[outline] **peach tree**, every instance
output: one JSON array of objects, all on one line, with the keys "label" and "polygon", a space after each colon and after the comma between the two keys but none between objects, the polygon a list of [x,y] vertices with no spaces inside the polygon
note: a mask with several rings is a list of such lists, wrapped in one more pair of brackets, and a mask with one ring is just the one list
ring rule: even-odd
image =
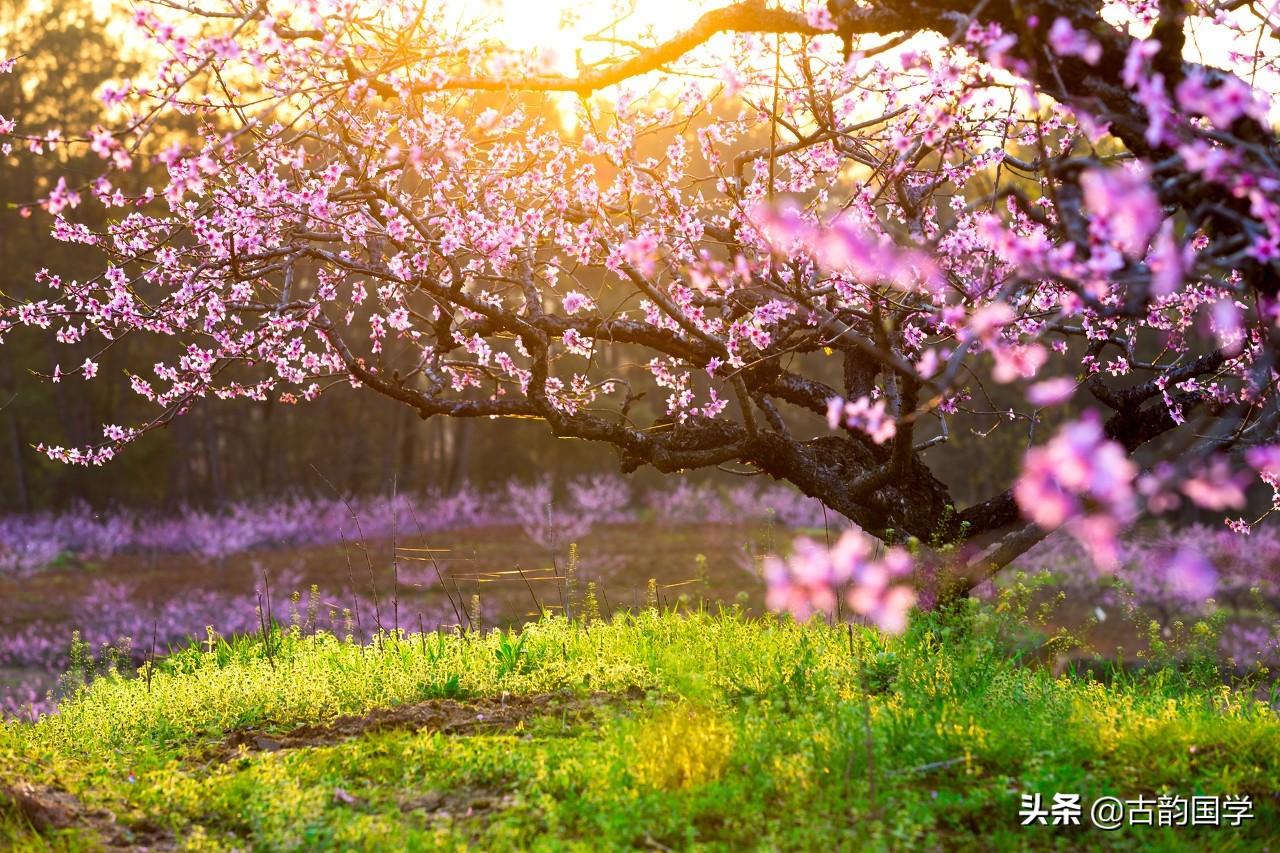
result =
[{"label": "peach tree", "polygon": [[[101,174],[61,179],[23,211],[49,217],[55,237],[102,252],[101,275],[68,281],[54,265],[40,275],[41,298],[0,302],[0,332],[21,324],[98,353],[131,336],[164,339],[170,356],[119,377],[98,376],[95,356],[57,368],[51,382],[123,381],[155,407],[145,423],[105,424],[99,444],[39,448],[55,460],[98,465],[208,397],[304,403],[344,385],[392,398],[425,417],[537,419],[556,435],[612,445],[625,472],[647,465],[665,472],[729,465],[787,481],[869,532],[947,544],[960,591],[993,574],[1055,528],[1067,528],[1105,565],[1125,524],[1188,503],[1222,514],[1243,534],[1267,512],[1241,518],[1250,484],[1280,478],[1275,381],[1280,339],[1280,153],[1273,118],[1280,15],[1268,2],[1151,0],[778,0],[710,6],[673,33],[598,38],[573,70],[544,50],[511,48],[450,4],[348,0],[160,0],[139,6],[132,22],[152,57],[145,73],[105,88],[102,125],[26,136],[19,116],[0,119],[5,154],[54,155],[65,146],[88,146],[101,157]],[[960,510],[930,457],[962,416],[1012,424],[1027,433],[1023,468],[996,492]],[[885,563],[859,542],[787,595],[806,595]],[[86,204],[110,209],[110,227],[93,231],[75,218]],[[125,192],[121,176],[145,163],[154,177],[143,192]],[[186,135],[164,131],[175,116],[199,130]],[[1061,428],[1036,430],[1056,409]]]}]

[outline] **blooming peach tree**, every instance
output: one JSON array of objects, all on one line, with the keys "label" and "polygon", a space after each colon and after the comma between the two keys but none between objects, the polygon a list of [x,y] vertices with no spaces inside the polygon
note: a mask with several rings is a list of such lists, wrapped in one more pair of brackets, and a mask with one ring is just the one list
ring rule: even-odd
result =
[{"label": "blooming peach tree", "polygon": [[[63,179],[30,205],[60,239],[102,251],[102,274],[82,282],[42,272],[43,299],[0,302],[0,331],[21,324],[103,350],[132,335],[167,339],[172,356],[118,378],[98,375],[95,357],[59,367],[52,382],[123,381],[155,407],[146,423],[107,424],[97,445],[39,448],[55,459],[96,466],[207,397],[307,402],[343,384],[395,399],[424,417],[539,419],[556,435],[614,445],[624,470],[741,466],[788,481],[869,533],[948,544],[957,590],[977,583],[1062,526],[1105,565],[1124,524],[1188,501],[1224,514],[1242,534],[1260,518],[1239,518],[1250,483],[1280,483],[1275,385],[1280,339],[1280,155],[1272,115],[1280,15],[1268,2],[1000,0],[756,0],[710,8],[670,39],[642,33],[571,73],[555,69],[544,52],[512,50],[458,19],[456,5],[352,0],[160,0],[138,6],[133,24],[155,47],[148,74],[107,87],[102,126],[24,137],[20,115],[0,120],[6,154],[86,144],[101,157],[102,173],[80,183]],[[1023,473],[986,499],[958,511],[929,451],[950,438],[949,420],[967,414],[1021,424],[1030,435]],[[841,583],[870,572],[878,582],[850,599],[897,628],[905,596],[895,590],[904,556],[849,539],[814,573]],[[115,218],[103,232],[76,222],[85,205],[105,205]],[[127,194],[121,175],[144,164],[164,177]],[[182,138],[160,130],[172,115],[196,124],[198,136]],[[775,598],[799,606],[794,577],[780,570]],[[1016,390],[1016,406],[981,404],[997,384]],[[1034,427],[1057,406],[1070,415],[1057,434]]]}]

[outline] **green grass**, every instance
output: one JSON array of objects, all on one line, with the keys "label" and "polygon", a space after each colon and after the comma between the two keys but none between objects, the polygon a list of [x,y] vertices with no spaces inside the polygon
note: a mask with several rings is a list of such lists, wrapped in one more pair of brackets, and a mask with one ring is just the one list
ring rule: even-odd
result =
[{"label": "green grass", "polygon": [[[105,809],[122,830],[196,849],[599,849],[603,848],[978,849],[1258,849],[1280,827],[1280,719],[1265,703],[1169,667],[1102,683],[1020,663],[1009,625],[976,606],[959,617],[921,616],[902,638],[888,639],[857,629],[720,615],[646,612],[588,626],[548,618],[516,635],[414,635],[365,647],[324,636],[277,635],[269,657],[259,640],[218,641],[179,652],[161,663],[151,679],[103,678],[41,722],[0,727],[0,790],[29,782],[76,796],[85,813]],[[585,716],[533,715],[513,728],[459,735],[401,728],[370,732],[343,742],[265,752],[216,753],[213,749],[235,730],[287,732],[298,726],[444,695],[460,700],[545,693],[618,695],[617,701],[591,704]],[[1240,828],[1128,828],[1110,833],[1084,828],[1019,827],[1019,795],[1026,792],[1079,792],[1086,803],[1103,794],[1249,794],[1256,818]],[[0,807],[0,844],[26,849],[92,849],[103,840],[92,825],[37,832],[12,804]]]}]

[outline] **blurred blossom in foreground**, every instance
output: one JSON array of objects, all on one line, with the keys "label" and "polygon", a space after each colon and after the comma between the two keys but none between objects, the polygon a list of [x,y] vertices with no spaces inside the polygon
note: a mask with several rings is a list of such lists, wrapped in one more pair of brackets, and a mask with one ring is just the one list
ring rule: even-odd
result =
[{"label": "blurred blossom in foreground", "polygon": [[1097,415],[1090,412],[1077,421],[1066,424],[1049,442],[1028,452],[1015,491],[1015,498],[1024,516],[1048,531],[1064,525],[1085,546],[1096,563],[1103,568],[1113,568],[1117,561],[1116,538],[1122,527],[1135,519],[1136,507],[1133,485],[1137,470],[1118,443],[1107,439]]},{"label": "blurred blossom in foreground", "polygon": [[768,585],[767,604],[770,609],[791,612],[797,619],[805,620],[814,612],[834,613],[841,590],[845,588],[845,600],[850,609],[887,633],[898,634],[905,629],[909,610],[917,599],[911,587],[898,581],[910,573],[912,562],[909,553],[898,547],[889,548],[877,559],[878,542],[856,527],[846,531],[831,549],[805,537],[797,538],[790,558],[769,557],[764,566]]},{"label": "blurred blossom in foreground", "polygon": [[886,414],[886,401],[881,399],[873,403],[867,395],[848,402],[836,396],[828,400],[827,417],[829,427],[833,430],[837,429],[842,425],[849,428],[861,430],[869,435],[876,444],[881,444],[893,438],[896,433],[896,424],[892,415]]}]

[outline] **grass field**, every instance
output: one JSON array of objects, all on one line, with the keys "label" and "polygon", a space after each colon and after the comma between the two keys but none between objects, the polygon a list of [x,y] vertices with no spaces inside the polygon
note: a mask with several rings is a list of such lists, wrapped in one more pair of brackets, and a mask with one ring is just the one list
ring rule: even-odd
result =
[{"label": "grass field", "polygon": [[[0,841],[18,849],[175,848],[204,849],[892,849],[1261,849],[1280,833],[1280,718],[1252,687],[1223,687],[1206,662],[1150,669],[1142,674],[1054,674],[1026,659],[1037,643],[1011,615],[974,604],[961,614],[918,616],[904,636],[888,639],[861,628],[748,619],[734,612],[680,614],[652,609],[587,624],[549,617],[516,633],[404,635],[367,646],[285,627],[270,639],[212,640],[164,658],[150,676],[102,678],[41,722],[0,727]],[[1106,833],[1089,825],[1087,804],[1099,796],[1249,794],[1255,816],[1238,827],[1130,827]],[[1087,807],[1081,827],[1019,826],[1021,794],[1079,793]]]}]

